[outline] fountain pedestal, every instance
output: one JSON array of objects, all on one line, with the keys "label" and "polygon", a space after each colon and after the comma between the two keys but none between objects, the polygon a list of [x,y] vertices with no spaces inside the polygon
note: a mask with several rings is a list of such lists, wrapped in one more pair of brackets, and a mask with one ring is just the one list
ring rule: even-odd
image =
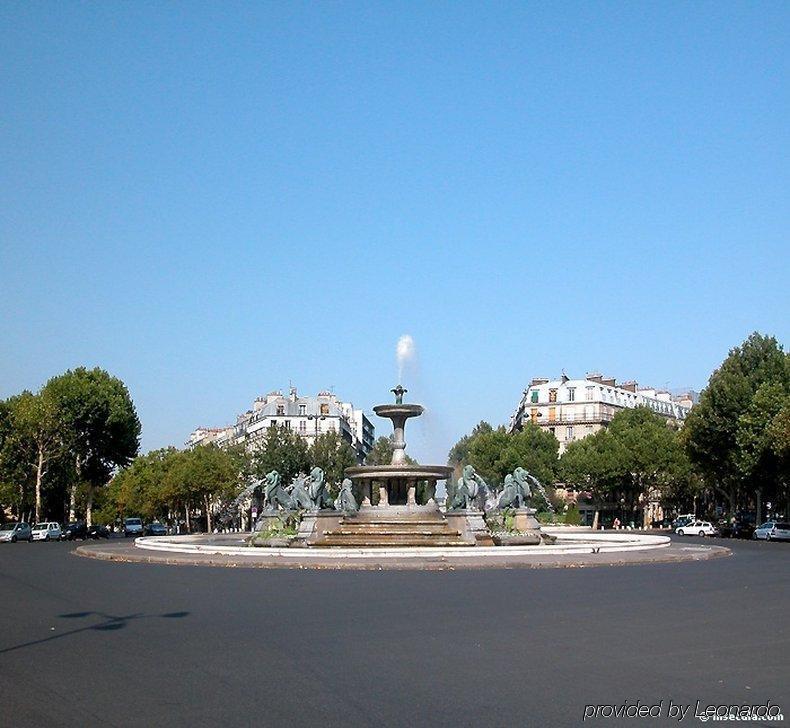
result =
[{"label": "fountain pedestal", "polygon": [[493,546],[494,542],[485,521],[483,512],[475,509],[458,509],[446,512],[445,517],[448,523],[452,528],[457,530],[469,540],[477,546]]},{"label": "fountain pedestal", "polygon": [[520,508],[514,509],[514,526],[518,532],[540,531],[541,527],[535,516],[536,509],[528,507],[522,507]]}]

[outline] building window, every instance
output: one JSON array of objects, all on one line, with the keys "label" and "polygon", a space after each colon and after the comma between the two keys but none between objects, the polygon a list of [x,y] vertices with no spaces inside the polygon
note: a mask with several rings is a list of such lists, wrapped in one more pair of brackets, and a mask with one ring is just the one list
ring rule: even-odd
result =
[{"label": "building window", "polygon": [[299,433],[303,435],[306,434],[307,424],[305,420],[300,420],[299,423]]},{"label": "building window", "polygon": [[574,438],[574,430],[573,426],[568,426],[566,429],[566,441],[572,441]]},{"label": "building window", "polygon": [[539,400],[539,394],[538,390],[533,390],[531,393],[531,402],[536,404]]},{"label": "building window", "polygon": [[575,388],[571,387],[567,389],[568,397],[568,401],[571,402],[575,401]]},{"label": "building window", "polygon": [[300,404],[299,407],[299,415],[303,415],[302,416],[306,415],[306,405],[304,404]]},{"label": "building window", "polygon": [[285,414],[284,411],[284,405],[277,405],[276,412],[277,416],[282,416]]},{"label": "building window", "polygon": [[290,420],[286,420],[285,419],[284,424],[285,429],[290,430],[291,428],[291,422]]},{"label": "building window", "polygon": [[550,427],[549,430],[549,432],[553,435],[555,435],[555,427]]},{"label": "building window", "polygon": [[320,414],[324,415],[328,415],[329,413],[329,405],[326,403],[322,403],[320,406]]},{"label": "building window", "polygon": [[557,401],[557,389],[550,389],[549,392],[549,402],[553,403]]},{"label": "building window", "polygon": [[556,420],[556,408],[554,407],[550,407],[549,409],[548,418],[550,422],[552,422]]},{"label": "building window", "polygon": [[277,420],[273,419],[270,422],[270,427],[274,427],[277,426]]},{"label": "building window", "polygon": [[594,387],[592,386],[587,386],[586,389],[586,399],[591,402],[594,398]]},{"label": "building window", "polygon": [[531,421],[533,424],[537,424],[538,411],[537,408],[531,408],[530,417]]}]

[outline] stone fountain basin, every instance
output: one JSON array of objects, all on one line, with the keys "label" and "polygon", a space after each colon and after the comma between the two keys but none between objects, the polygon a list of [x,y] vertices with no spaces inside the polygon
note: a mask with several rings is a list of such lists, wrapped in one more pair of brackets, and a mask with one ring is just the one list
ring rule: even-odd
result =
[{"label": "stone fountain basin", "polygon": [[378,416],[385,418],[400,417],[406,418],[419,416],[423,413],[424,409],[420,404],[384,404],[375,406],[373,409]]},{"label": "stone fountain basin", "polygon": [[444,480],[451,477],[453,470],[451,466],[429,465],[389,464],[391,465],[363,466],[348,467],[345,472],[346,476],[352,479],[384,480],[390,478],[397,478],[423,480]]}]

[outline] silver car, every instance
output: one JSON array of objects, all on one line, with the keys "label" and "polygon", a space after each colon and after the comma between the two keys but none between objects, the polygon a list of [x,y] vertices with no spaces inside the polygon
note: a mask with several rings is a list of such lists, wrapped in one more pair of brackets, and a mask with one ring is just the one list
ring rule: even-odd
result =
[{"label": "silver car", "polygon": [[768,541],[773,540],[790,540],[790,523],[783,522],[769,521],[756,528],[752,538]]},{"label": "silver car", "polygon": [[32,541],[31,529],[28,523],[20,522],[17,523],[7,523],[0,526],[0,542],[16,542],[20,540]]},{"label": "silver car", "polygon": [[62,534],[62,531],[59,523],[55,522],[42,522],[34,525],[31,530],[32,541],[36,541],[40,540],[45,541],[56,541],[60,539]]}]

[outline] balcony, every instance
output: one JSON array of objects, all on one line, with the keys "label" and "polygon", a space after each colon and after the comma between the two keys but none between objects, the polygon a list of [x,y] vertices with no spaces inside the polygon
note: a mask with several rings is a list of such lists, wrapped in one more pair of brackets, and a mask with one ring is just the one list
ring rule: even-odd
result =
[{"label": "balcony", "polygon": [[594,412],[589,415],[581,413],[563,414],[559,414],[552,418],[545,416],[536,417],[533,421],[529,414],[524,414],[520,421],[523,422],[531,421],[542,427],[569,424],[584,424],[609,423],[614,417],[614,412]]}]

